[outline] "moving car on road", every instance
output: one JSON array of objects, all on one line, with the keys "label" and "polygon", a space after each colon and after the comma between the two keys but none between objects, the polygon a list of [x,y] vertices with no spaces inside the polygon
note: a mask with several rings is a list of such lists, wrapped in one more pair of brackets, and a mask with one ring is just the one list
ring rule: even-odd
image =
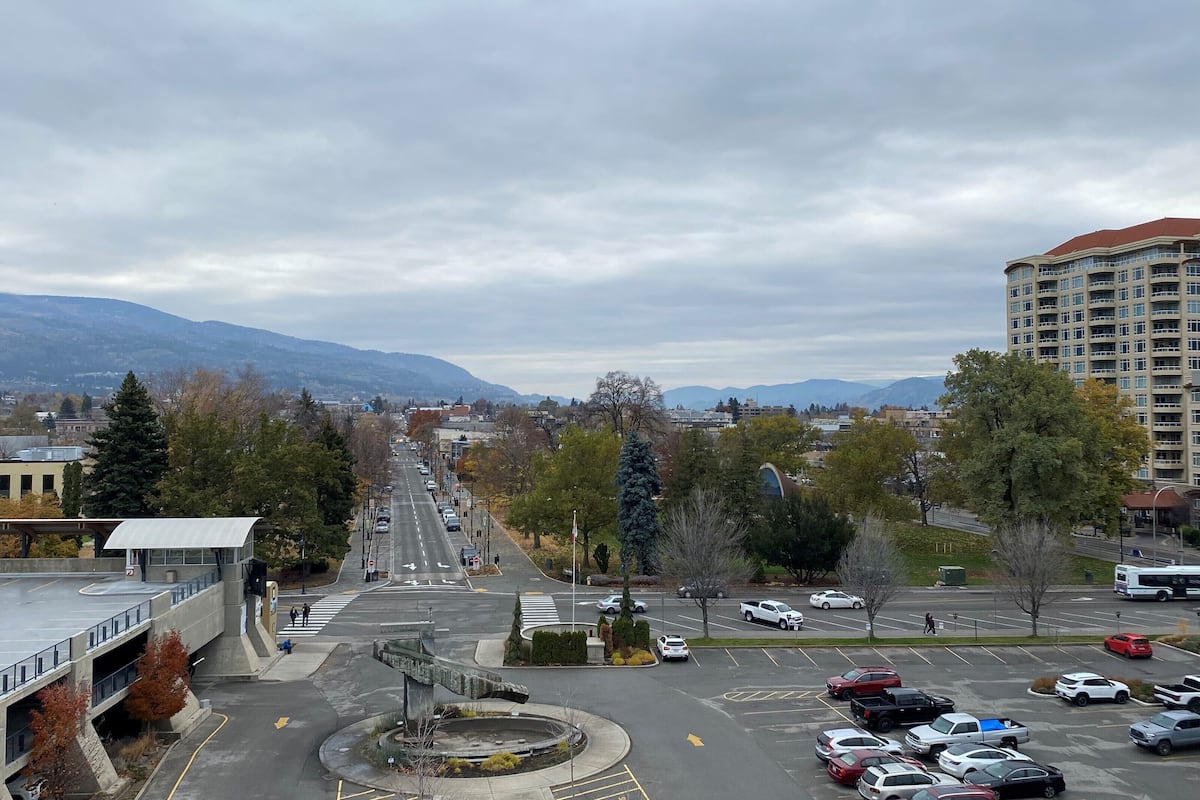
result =
[{"label": "moving car on road", "polygon": [[726,583],[714,583],[710,585],[698,586],[694,584],[686,584],[678,588],[677,595],[680,598],[691,598],[704,596],[705,597],[723,599],[728,596],[729,589]]},{"label": "moving car on road", "polygon": [[1111,680],[1093,672],[1076,672],[1064,674],[1058,678],[1055,685],[1055,695],[1078,706],[1086,706],[1091,700],[1108,700],[1122,705],[1128,701],[1130,694],[1128,685],[1119,681]]},{"label": "moving car on road", "polygon": [[898,800],[911,797],[922,789],[937,785],[956,783],[955,779],[940,773],[929,773],[922,768],[907,764],[884,764],[868,768],[859,779],[858,786],[859,795],[868,800]]},{"label": "moving car on road", "polygon": [[[596,608],[601,611],[612,614],[620,613],[622,596],[621,594],[612,594],[596,602]],[[632,598],[632,609],[634,613],[645,613],[647,610],[647,604],[643,601]]]},{"label": "moving car on road", "polygon": [[1031,761],[1032,759],[1016,750],[975,743],[961,743],[952,745],[941,752],[937,758],[938,766],[942,771],[959,778],[963,778],[968,774],[1000,761]]},{"label": "moving car on road", "polygon": [[658,637],[656,645],[660,657],[663,662],[672,659],[681,659],[685,661],[689,660],[689,652],[687,644],[683,637],[676,635],[668,635]]},{"label": "moving car on road", "polygon": [[1066,790],[1065,780],[1061,771],[1055,767],[1030,762],[1014,761],[1002,761],[993,764],[980,771],[973,772],[966,778],[965,783],[990,788],[1000,798],[1046,797],[1051,798]]},{"label": "moving car on road", "polygon": [[826,680],[827,691],[831,696],[844,700],[857,697],[878,695],[888,688],[901,687],[902,680],[895,670],[888,667],[872,666],[858,666],[839,676],[831,676]]},{"label": "moving car on road", "polygon": [[826,761],[827,773],[831,779],[840,784],[848,786],[855,786],[865,770],[872,766],[895,763],[906,763],[923,769],[921,762],[916,759],[875,749],[854,749]]},{"label": "moving car on road", "polygon": [[1152,658],[1152,648],[1148,638],[1140,634],[1126,632],[1114,634],[1105,638],[1104,643],[1105,650],[1119,655],[1123,655],[1127,658],[1141,657]]},{"label": "moving car on road", "polygon": [[803,614],[780,601],[766,600],[758,601],[751,600],[740,603],[739,612],[747,622],[759,622],[779,627],[781,630],[796,629],[802,629],[803,623]]},{"label": "moving car on road", "polygon": [[899,756],[903,755],[903,747],[900,742],[884,737],[877,736],[859,728],[841,728],[821,732],[817,738],[815,748],[816,757],[823,762],[852,750],[861,749],[881,750]]},{"label": "moving car on road", "polygon": [[864,607],[864,600],[860,597],[834,590],[827,590],[812,594],[809,598],[810,606],[823,609],[838,608],[845,608],[860,609]]}]

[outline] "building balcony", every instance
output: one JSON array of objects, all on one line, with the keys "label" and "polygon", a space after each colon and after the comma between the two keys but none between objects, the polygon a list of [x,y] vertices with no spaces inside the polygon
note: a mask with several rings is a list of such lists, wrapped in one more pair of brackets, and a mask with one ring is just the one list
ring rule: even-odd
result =
[{"label": "building balcony", "polygon": [[1048,299],[1039,300],[1037,308],[1038,312],[1053,311],[1057,311],[1058,307],[1056,300]]},{"label": "building balcony", "polygon": [[1182,385],[1178,383],[1156,382],[1151,388],[1156,393],[1160,393],[1173,391],[1178,392],[1182,389]]},{"label": "building balcony", "polygon": [[1047,286],[1043,286],[1039,285],[1037,289],[1037,295],[1040,296],[1057,295],[1058,291],[1057,283]]},{"label": "building balcony", "polygon": [[1039,321],[1036,326],[1040,329],[1045,329],[1049,328],[1058,327],[1057,319],[1053,321]]},{"label": "building balcony", "polygon": [[1182,430],[1182,422],[1178,421],[1156,421],[1158,420],[1152,422],[1152,427],[1154,431],[1163,430],[1165,431]]},{"label": "building balcony", "polygon": [[1179,365],[1154,365],[1151,370],[1152,374],[1158,375],[1163,374],[1182,374],[1182,367]]},{"label": "building balcony", "polygon": [[1181,348],[1177,345],[1156,345],[1152,349],[1152,353],[1156,354],[1163,353],[1181,353]]},{"label": "building balcony", "polygon": [[1153,309],[1150,314],[1153,318],[1176,317],[1180,316],[1180,311],[1177,307],[1172,309]]},{"label": "building balcony", "polygon": [[1176,289],[1156,289],[1150,294],[1151,298],[1176,299],[1180,297],[1180,292]]},{"label": "building balcony", "polygon": [[1113,367],[1094,367],[1090,370],[1090,374],[1094,376],[1115,375],[1117,370]]},{"label": "building balcony", "polygon": [[1108,323],[1113,323],[1116,319],[1115,314],[1111,313],[1105,313],[1103,314],[1094,314],[1089,320],[1089,324]]},{"label": "building balcony", "polygon": [[1172,268],[1163,270],[1152,270],[1150,277],[1151,282],[1158,282],[1179,281],[1179,271],[1177,266]]},{"label": "building balcony", "polygon": [[1151,337],[1178,337],[1180,334],[1180,328],[1177,326],[1154,326],[1151,331]]},{"label": "building balcony", "polygon": [[1182,410],[1182,404],[1177,402],[1156,402],[1151,406],[1155,409],[1172,410]]},{"label": "building balcony", "polygon": [[1159,458],[1156,456],[1153,463],[1155,467],[1165,467],[1169,468],[1174,467],[1181,467],[1184,462],[1180,459],[1171,459]]},{"label": "building balcony", "polygon": [[1110,293],[1102,295],[1094,295],[1089,297],[1088,302],[1089,306],[1093,308],[1101,307],[1114,306],[1116,303],[1116,298]]},{"label": "building balcony", "polygon": [[1093,278],[1088,284],[1088,289],[1103,287],[1111,287],[1115,286],[1115,281],[1111,278]]}]

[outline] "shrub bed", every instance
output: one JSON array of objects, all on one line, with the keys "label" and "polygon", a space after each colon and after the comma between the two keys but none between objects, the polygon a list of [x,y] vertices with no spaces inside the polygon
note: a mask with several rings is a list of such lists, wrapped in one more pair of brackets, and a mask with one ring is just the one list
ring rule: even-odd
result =
[{"label": "shrub bed", "polygon": [[581,665],[587,662],[586,631],[576,631],[555,632],[549,631],[534,631],[531,644],[531,662],[538,665],[558,664],[563,665]]},{"label": "shrub bed", "polygon": [[[1145,702],[1154,702],[1153,689],[1153,683],[1148,683],[1138,678],[1129,678],[1117,676],[1110,679],[1125,683],[1129,688],[1130,696],[1134,699]],[[1055,686],[1057,678],[1053,676],[1042,676],[1035,679],[1031,684],[1030,688],[1033,692],[1051,696],[1055,694]]]},{"label": "shrub bed", "polygon": [[1200,653],[1200,635],[1174,634],[1160,637],[1156,640],[1193,653]]}]

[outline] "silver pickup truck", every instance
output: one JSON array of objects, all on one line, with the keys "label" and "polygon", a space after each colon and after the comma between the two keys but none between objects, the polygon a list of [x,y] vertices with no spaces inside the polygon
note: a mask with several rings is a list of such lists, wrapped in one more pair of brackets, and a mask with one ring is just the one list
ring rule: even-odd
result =
[{"label": "silver pickup truck", "polygon": [[1030,733],[1028,728],[1008,718],[979,718],[963,713],[948,713],[940,716],[932,723],[910,729],[905,739],[905,745],[913,752],[935,756],[950,745],[965,742],[975,742],[992,744],[1016,750],[1018,744],[1030,741]]}]

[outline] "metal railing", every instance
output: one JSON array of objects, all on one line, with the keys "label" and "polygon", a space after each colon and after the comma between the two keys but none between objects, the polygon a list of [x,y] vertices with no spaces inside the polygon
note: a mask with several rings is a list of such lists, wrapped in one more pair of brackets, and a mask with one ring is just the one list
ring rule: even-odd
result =
[{"label": "metal railing", "polygon": [[202,591],[220,582],[219,572],[215,569],[210,572],[192,579],[186,583],[174,586],[171,591],[172,597],[171,602],[173,606],[188,599]]},{"label": "metal railing", "polygon": [[146,600],[136,606],[130,608],[86,630],[88,637],[87,650],[90,651],[114,639],[126,634],[131,630],[150,620],[151,616],[150,601]]},{"label": "metal railing", "polygon": [[91,703],[93,707],[101,703],[120,691],[133,684],[137,679],[137,664],[141,657],[98,680],[94,680],[91,697]]},{"label": "metal railing", "polygon": [[10,764],[30,751],[33,745],[33,732],[31,727],[27,726],[20,730],[7,734],[5,740],[5,765]]},{"label": "metal railing", "polygon": [[70,639],[65,639],[37,653],[0,670],[0,696],[10,692],[70,661]]}]

